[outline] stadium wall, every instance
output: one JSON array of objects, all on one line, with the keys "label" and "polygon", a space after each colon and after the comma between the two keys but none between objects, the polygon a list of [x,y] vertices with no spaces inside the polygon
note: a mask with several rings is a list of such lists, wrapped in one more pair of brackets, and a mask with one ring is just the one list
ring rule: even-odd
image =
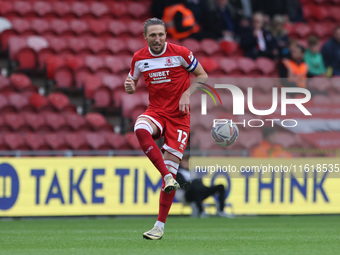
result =
[{"label": "stadium wall", "polygon": [[[56,157],[36,157],[34,158],[2,158],[0,162],[0,217],[45,216],[107,215],[152,215],[157,213],[158,207],[159,192],[161,188],[161,178],[147,158],[143,157],[74,157],[70,158]],[[206,176],[202,179],[206,185],[222,183],[227,187],[226,202],[231,205],[233,212],[238,215],[249,214],[333,214],[340,213],[340,181],[339,174],[333,176],[327,171],[310,172],[302,177],[298,177],[291,173],[274,173],[269,177],[257,173],[249,174],[241,173],[237,176],[226,172],[216,172]],[[229,164],[244,164],[248,165],[271,164],[271,159],[228,158]],[[175,201],[170,214],[179,215],[192,213],[190,207]],[[327,158],[308,159],[310,163],[326,161],[334,166],[339,163],[337,159]],[[215,158],[210,162],[224,162],[226,158]],[[199,164],[201,157],[191,159]],[[213,197],[205,202],[214,203]],[[294,160],[300,159],[291,159],[290,164]]]}]

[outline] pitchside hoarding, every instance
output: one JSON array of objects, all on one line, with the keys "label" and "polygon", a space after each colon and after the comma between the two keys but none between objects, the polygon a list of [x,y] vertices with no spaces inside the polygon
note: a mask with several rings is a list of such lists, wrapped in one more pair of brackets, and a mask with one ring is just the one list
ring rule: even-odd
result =
[{"label": "pitchside hoarding", "polygon": [[[157,171],[146,157],[89,157],[67,158],[47,158],[2,158],[0,162],[0,217],[25,216],[54,216],[77,215],[157,215],[158,209],[159,192],[161,188],[161,178]],[[226,202],[231,205],[235,214],[327,214],[340,213],[340,178],[331,178],[330,172],[321,167],[321,171],[314,171],[310,168],[309,176],[299,177],[289,173],[283,176],[282,171],[277,173],[273,171],[274,176],[266,177],[256,170],[250,172],[243,171],[235,178],[226,171],[216,171],[206,176],[203,180],[206,185],[223,184],[227,187]],[[274,159],[251,159],[229,158],[227,163],[239,169],[243,166],[255,166],[267,164],[268,170]],[[174,203],[171,210],[171,214],[191,214],[190,206],[184,206],[180,203]],[[217,162],[222,168],[226,158],[210,158],[218,170]],[[333,170],[337,169],[338,159],[327,158],[327,164],[332,164]],[[309,164],[322,164],[325,159],[314,158],[308,160]],[[205,158],[197,157],[191,159],[198,167]],[[295,164],[299,167],[301,159],[290,160],[289,164]],[[205,202],[214,203],[212,197]],[[332,166],[326,165],[327,170]],[[302,162],[307,162],[305,157]]]}]

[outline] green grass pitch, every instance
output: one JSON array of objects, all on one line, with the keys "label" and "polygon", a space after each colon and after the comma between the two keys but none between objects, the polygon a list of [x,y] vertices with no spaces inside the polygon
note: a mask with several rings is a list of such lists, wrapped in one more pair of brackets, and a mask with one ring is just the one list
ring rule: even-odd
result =
[{"label": "green grass pitch", "polygon": [[0,255],[30,254],[34,255],[65,254],[83,255],[90,254],[100,255],[107,254],[121,254],[125,255],[134,254],[155,254],[159,255],[164,254],[238,254],[297,254],[301,255],[324,254],[340,254],[340,216],[274,216],[266,217],[237,217],[232,219],[222,218],[209,218],[199,219],[184,217],[169,217],[166,227],[166,232],[161,241],[142,240],[142,233],[153,226],[155,217],[125,218],[70,218],[15,220],[0,220]]}]

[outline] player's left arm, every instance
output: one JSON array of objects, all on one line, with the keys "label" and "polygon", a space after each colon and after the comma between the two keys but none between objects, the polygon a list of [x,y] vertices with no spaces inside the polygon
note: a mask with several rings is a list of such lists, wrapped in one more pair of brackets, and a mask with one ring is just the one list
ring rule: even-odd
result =
[{"label": "player's left arm", "polygon": [[196,88],[201,86],[201,85],[206,83],[208,79],[208,75],[207,74],[203,68],[200,63],[198,63],[196,68],[192,72],[196,77],[190,86],[182,95],[179,102],[179,109],[182,113],[186,113],[189,114],[190,96],[192,94],[198,89]]}]

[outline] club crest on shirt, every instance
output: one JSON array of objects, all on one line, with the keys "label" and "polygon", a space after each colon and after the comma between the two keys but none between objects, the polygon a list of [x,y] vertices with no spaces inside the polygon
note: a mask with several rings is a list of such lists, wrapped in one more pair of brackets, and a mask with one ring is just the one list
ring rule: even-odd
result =
[{"label": "club crest on shirt", "polygon": [[166,60],[165,66],[173,66],[174,65],[172,57],[167,57]]}]

